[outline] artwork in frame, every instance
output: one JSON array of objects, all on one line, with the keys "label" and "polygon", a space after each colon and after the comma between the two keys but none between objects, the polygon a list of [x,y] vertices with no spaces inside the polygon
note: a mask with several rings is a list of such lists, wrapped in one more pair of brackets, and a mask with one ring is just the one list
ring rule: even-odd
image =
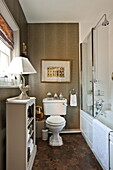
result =
[{"label": "artwork in frame", "polygon": [[69,60],[48,60],[45,59],[41,60],[41,82],[56,82],[54,83],[59,82],[70,82],[71,80],[71,75],[70,77],[71,71],[71,61]]}]

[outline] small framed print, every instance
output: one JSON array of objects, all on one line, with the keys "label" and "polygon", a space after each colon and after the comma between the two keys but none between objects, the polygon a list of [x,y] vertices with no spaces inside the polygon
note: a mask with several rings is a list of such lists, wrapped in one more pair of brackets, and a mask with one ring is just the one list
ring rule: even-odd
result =
[{"label": "small framed print", "polygon": [[59,82],[70,82],[71,80],[71,75],[70,77],[71,71],[71,61],[69,60],[48,60],[45,59],[41,60],[41,82],[56,82],[54,83]]}]

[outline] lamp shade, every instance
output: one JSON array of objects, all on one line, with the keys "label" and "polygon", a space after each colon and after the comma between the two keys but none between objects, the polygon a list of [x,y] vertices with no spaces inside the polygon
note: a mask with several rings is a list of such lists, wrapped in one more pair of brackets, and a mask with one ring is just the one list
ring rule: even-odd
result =
[{"label": "lamp shade", "polygon": [[36,73],[36,71],[28,59],[29,58],[21,57],[14,57],[9,66],[7,70],[6,71],[7,73],[16,74],[32,74]]}]

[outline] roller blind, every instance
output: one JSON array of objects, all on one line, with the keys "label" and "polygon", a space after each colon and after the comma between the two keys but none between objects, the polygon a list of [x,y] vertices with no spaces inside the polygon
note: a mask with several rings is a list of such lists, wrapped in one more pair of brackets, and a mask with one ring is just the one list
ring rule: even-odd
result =
[{"label": "roller blind", "polygon": [[1,14],[0,15],[0,38],[9,48],[13,49],[14,47],[13,32],[13,31],[5,20]]}]

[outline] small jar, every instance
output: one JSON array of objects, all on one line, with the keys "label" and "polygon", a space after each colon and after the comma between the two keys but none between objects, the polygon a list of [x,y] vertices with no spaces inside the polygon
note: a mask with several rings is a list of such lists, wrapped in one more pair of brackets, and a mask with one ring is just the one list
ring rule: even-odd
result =
[{"label": "small jar", "polygon": [[56,92],[54,95],[54,98],[58,98],[58,96]]},{"label": "small jar", "polygon": [[48,98],[52,97],[52,96],[51,92],[48,92],[47,95]]},{"label": "small jar", "polygon": [[59,98],[62,99],[63,97],[62,93],[60,93]]}]

